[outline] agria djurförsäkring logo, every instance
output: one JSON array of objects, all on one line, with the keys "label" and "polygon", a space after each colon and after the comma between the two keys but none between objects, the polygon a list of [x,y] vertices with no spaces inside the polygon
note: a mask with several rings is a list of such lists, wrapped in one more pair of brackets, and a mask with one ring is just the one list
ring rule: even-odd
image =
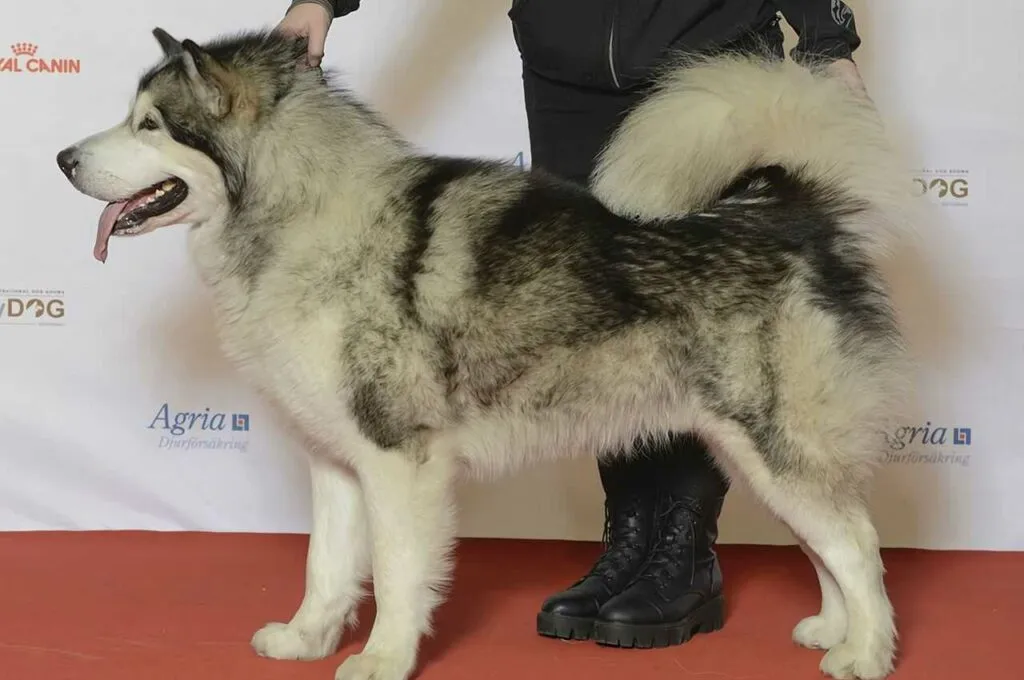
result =
[{"label": "agria djurf\u00f6rs\u00e4kring logo", "polygon": [[207,407],[200,411],[174,411],[168,403],[163,403],[159,408],[149,424],[148,429],[161,431],[158,447],[162,449],[176,449],[191,450],[198,449],[247,451],[248,435],[250,428],[250,417],[248,413],[231,413],[214,411]]},{"label": "agria djurf\u00f6rs\u00e4kring logo", "polygon": [[893,464],[955,465],[963,467],[969,466],[971,460],[972,428],[960,426],[937,426],[927,421],[924,425],[902,426],[884,434],[887,447],[886,462]]}]

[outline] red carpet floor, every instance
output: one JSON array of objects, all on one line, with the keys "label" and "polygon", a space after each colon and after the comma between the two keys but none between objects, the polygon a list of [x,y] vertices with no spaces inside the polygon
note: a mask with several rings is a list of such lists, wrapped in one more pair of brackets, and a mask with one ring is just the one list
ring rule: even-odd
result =
[{"label": "red carpet floor", "polygon": [[[258,658],[247,645],[252,633],[269,620],[288,620],[301,597],[306,537],[276,536],[121,533],[0,534],[0,679],[18,680],[333,680],[335,667],[366,640],[373,608],[365,609],[362,627],[329,659],[317,662],[284,662]],[[438,615],[439,634],[424,645],[421,680],[602,679],[798,680],[819,678],[820,652],[800,649],[790,642],[790,631],[799,618],[817,611],[818,593],[813,570],[797,548],[723,546],[721,552],[729,606],[726,628],[680,647],[662,650],[618,650],[538,638],[533,630],[537,604],[584,570],[598,548],[593,544],[472,540],[460,545],[455,590]],[[1020,680],[1024,673],[1019,663],[1024,635],[1024,554],[958,553],[887,550],[888,584],[902,635],[902,656],[893,678],[907,680]]]}]

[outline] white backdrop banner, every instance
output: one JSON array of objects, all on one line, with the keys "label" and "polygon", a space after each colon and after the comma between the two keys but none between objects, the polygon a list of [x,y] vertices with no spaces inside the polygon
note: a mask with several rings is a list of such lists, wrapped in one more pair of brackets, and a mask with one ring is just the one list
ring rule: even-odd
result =
[{"label": "white backdrop banner", "polygon": [[[206,39],[221,33],[278,23],[288,0],[137,2],[132,0],[5,2],[0,25],[0,181],[3,220],[0,245],[0,530],[109,529],[307,532],[309,494],[302,446],[217,351],[207,299],[186,256],[184,230],[166,229],[145,239],[116,242],[125,253],[102,266],[90,257],[100,205],[70,189],[54,162],[58,149],[125,116],[138,77],[161,54],[150,30],[159,25],[180,38]],[[873,504],[885,546],[1024,550],[1024,417],[1024,234],[1019,199],[1024,180],[1024,70],[1018,45],[1024,6],[1015,0],[964,3],[951,0],[902,0],[895,2],[851,2],[865,45],[856,54],[873,99],[918,159],[907,175],[931,207],[926,248],[892,271],[916,343],[929,358],[920,374],[921,417],[888,434],[889,457],[879,472]],[[530,161],[518,56],[506,15],[511,0],[366,0],[361,10],[334,23],[324,66],[340,70],[346,83],[414,142],[433,152]],[[498,484],[461,486],[461,536],[597,539],[600,534],[602,497],[593,462],[540,467]],[[791,543],[793,538],[740,488],[733,487],[723,517],[722,542]]]}]

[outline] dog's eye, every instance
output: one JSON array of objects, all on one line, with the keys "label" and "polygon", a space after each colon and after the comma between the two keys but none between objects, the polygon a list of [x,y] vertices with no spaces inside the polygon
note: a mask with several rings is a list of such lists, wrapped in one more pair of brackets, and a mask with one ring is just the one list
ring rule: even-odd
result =
[{"label": "dog's eye", "polygon": [[155,130],[159,128],[159,127],[155,119],[151,116],[147,115],[141,122],[139,126],[139,130]]}]

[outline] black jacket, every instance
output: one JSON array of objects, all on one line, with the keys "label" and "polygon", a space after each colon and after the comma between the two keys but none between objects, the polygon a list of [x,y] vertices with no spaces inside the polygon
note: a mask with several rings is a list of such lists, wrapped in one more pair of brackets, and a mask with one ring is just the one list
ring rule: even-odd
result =
[{"label": "black jacket", "polygon": [[[840,0],[513,0],[509,13],[519,48],[528,67],[550,78],[603,89],[626,90],[644,82],[652,69],[668,50],[701,50],[733,41],[749,31],[762,31],[777,21],[779,12],[800,38],[792,57],[850,58],[860,43],[851,9]],[[339,17],[359,9],[360,0],[296,0],[292,3],[317,2]]]}]

